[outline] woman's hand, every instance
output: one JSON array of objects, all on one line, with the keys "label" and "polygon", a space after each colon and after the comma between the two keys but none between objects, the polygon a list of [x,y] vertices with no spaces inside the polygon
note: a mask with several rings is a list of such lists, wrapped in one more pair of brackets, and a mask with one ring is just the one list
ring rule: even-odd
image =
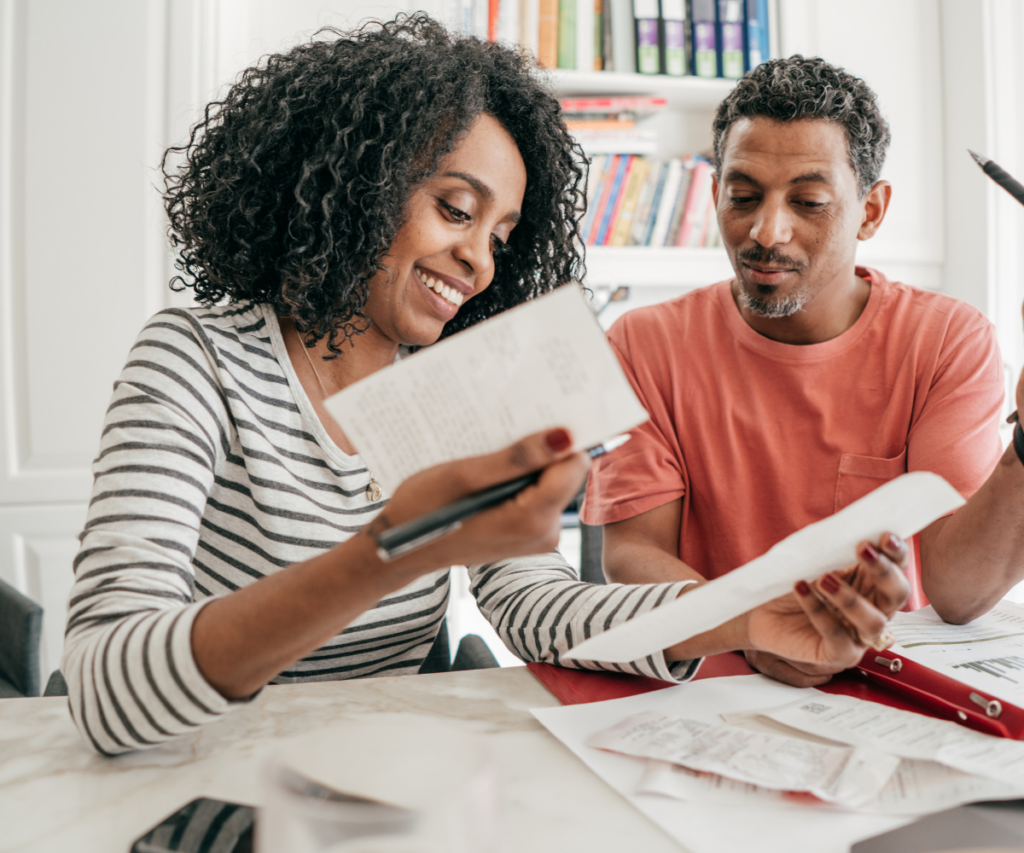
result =
[{"label": "woman's hand", "polygon": [[540,480],[511,499],[464,521],[459,530],[389,563],[381,563],[371,529],[366,529],[331,549],[210,602],[197,614],[192,631],[193,653],[202,675],[225,697],[236,700],[250,695],[283,669],[318,648],[385,597],[429,571],[454,565],[478,563],[519,555],[549,551],[557,545],[561,512],[578,491],[590,462],[586,454],[570,453],[571,437],[563,428],[529,436],[497,453],[440,465],[420,472],[400,485],[375,524],[399,524],[413,519],[481,489],[542,469]]},{"label": "woman's hand", "polygon": [[751,648],[744,650],[748,663],[761,672],[783,682],[803,687],[825,684],[834,674],[857,664],[867,647],[883,636],[888,619],[907,601],[910,589],[904,573],[909,559],[909,549],[903,539],[888,533],[882,536],[877,546],[865,541],[858,546],[859,563],[850,569],[823,575],[812,586],[800,581],[791,593],[747,613],[747,630]]},{"label": "woman's hand", "polygon": [[533,434],[498,452],[443,464],[421,471],[401,484],[382,512],[363,532],[372,537],[386,529],[414,519],[482,489],[543,469],[538,481],[507,501],[464,520],[458,530],[388,563],[387,570],[409,580],[424,572],[454,565],[466,565],[555,550],[559,539],[561,513],[578,492],[590,464],[587,454],[569,452],[573,439],[566,429],[557,428]]}]

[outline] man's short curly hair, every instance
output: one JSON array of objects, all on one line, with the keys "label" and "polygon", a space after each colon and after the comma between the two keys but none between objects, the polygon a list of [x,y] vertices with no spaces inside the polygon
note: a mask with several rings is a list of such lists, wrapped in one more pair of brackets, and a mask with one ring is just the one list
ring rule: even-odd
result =
[{"label": "man's short curly hair", "polygon": [[443,331],[446,336],[584,274],[576,215],[584,207],[582,155],[562,121],[558,101],[535,75],[532,60],[516,50],[453,33],[419,12],[345,33],[329,27],[287,53],[271,55],[241,74],[222,100],[212,102],[184,145],[167,149],[162,164],[170,236],[180,272],[171,286],[193,288],[200,304],[249,300],[270,304],[278,314],[292,316],[309,344],[326,336],[331,349],[369,327],[364,311],[370,280],[377,272],[402,223],[411,191],[432,174],[481,112],[494,116],[515,140],[526,166],[527,182],[520,220],[496,263],[494,283],[464,306]]},{"label": "man's short curly hair", "polygon": [[845,128],[850,161],[862,197],[879,179],[890,139],[889,128],[878,107],[875,94],[862,79],[855,77],[817,57],[809,58],[795,55],[787,59],[774,59],[756,67],[744,77],[718,107],[713,125],[715,167],[720,170],[728,130],[737,120],[744,117],[765,117],[782,123],[806,118],[835,122]]}]

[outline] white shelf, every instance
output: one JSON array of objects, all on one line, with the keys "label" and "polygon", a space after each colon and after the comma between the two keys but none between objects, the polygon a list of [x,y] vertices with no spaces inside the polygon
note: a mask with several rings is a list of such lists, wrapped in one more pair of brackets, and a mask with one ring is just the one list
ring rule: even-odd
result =
[{"label": "white shelf", "polygon": [[700,249],[665,247],[600,247],[588,246],[586,250],[587,276],[584,283],[590,286],[616,286],[620,285],[647,286],[701,287],[730,277],[734,274],[725,250],[720,248]]},{"label": "white shelf", "polygon": [[680,77],[609,72],[587,72],[556,69],[546,72],[553,89],[561,96],[584,95],[652,95],[666,98],[671,109],[714,109],[718,104],[732,89],[737,81],[724,79],[710,79],[688,76]]}]

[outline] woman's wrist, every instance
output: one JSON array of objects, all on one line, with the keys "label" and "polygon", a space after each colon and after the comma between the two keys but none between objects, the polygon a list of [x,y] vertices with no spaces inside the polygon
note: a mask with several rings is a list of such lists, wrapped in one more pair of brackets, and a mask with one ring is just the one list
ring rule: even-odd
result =
[{"label": "woman's wrist", "polygon": [[[749,613],[744,613],[708,631],[704,632],[672,646],[665,650],[666,661],[688,660],[729,651],[738,651],[751,647],[749,632]],[[704,583],[689,584],[679,595],[690,593]]]}]

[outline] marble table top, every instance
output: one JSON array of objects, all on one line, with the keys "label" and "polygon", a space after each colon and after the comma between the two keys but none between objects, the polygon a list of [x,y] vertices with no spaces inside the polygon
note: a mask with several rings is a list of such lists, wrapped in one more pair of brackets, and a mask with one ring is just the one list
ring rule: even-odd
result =
[{"label": "marble table top", "polygon": [[269,753],[286,738],[371,714],[408,714],[411,726],[425,717],[463,723],[483,735],[496,759],[501,779],[501,797],[506,851],[614,853],[637,849],[650,853],[678,853],[681,847],[591,772],[531,716],[529,708],[557,706],[558,702],[523,666],[475,671],[268,687],[250,704],[194,734],[152,750],[111,758],[100,757],[85,745],[72,724],[65,698],[0,699],[0,851],[75,851],[79,853],[127,853],[136,837],[198,795],[251,804],[260,803],[259,769]]}]

